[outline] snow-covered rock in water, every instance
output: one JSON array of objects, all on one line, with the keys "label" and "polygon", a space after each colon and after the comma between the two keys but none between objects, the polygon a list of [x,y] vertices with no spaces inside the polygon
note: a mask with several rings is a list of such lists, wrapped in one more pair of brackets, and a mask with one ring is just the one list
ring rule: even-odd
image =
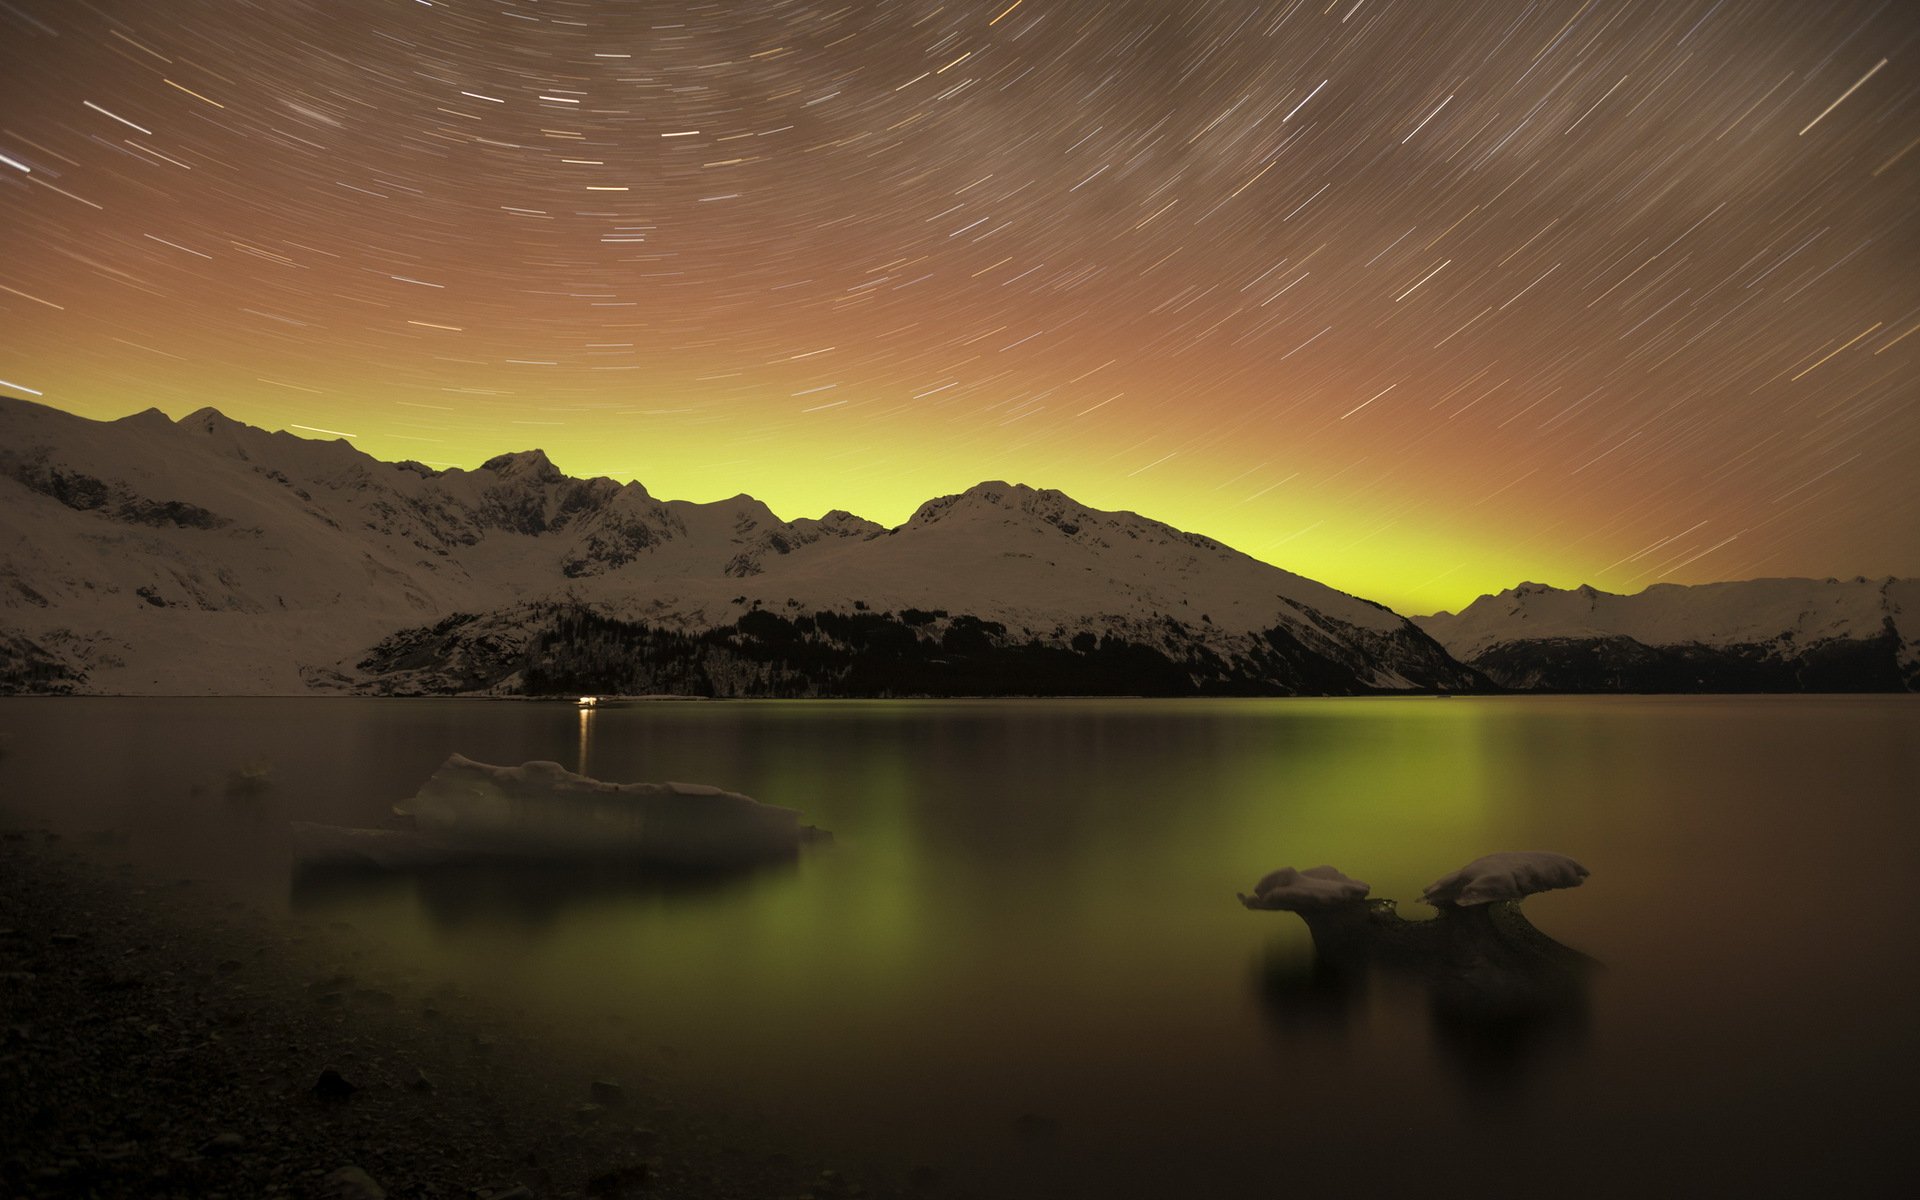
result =
[{"label": "snow-covered rock in water", "polygon": [[1507,900],[1517,900],[1537,892],[1579,886],[1589,875],[1588,869],[1567,856],[1546,852],[1502,852],[1481,857],[1427,886],[1422,897],[1426,903],[1437,906],[1467,907]]},{"label": "snow-covered rock in water", "polygon": [[799,813],[710,786],[675,783],[608,783],[568,771],[555,762],[534,761],[515,767],[488,765],[457,754],[451,756],[411,798],[395,806],[396,815],[412,818],[413,830],[356,830],[310,825],[295,826],[296,853],[304,862],[358,863],[386,867],[420,866],[466,858],[624,861],[688,868],[736,867],[792,857],[816,830],[802,824]]},{"label": "snow-covered rock in water", "polygon": [[[1305,923],[1312,939],[1317,971],[1355,979],[1377,971],[1399,975],[1433,989],[1434,1012],[1449,1021],[1492,1022],[1509,1031],[1517,1019],[1531,1026],[1577,1013],[1584,1008],[1584,979],[1594,961],[1534,928],[1515,901],[1535,891],[1576,886],[1589,874],[1583,866],[1562,855],[1534,852],[1494,854],[1479,858],[1427,887],[1424,898],[1440,910],[1435,920],[1408,920],[1399,914],[1394,900],[1367,898],[1368,887],[1329,867],[1276,871],[1259,881],[1253,897],[1239,896],[1245,908],[1292,911]],[[1280,996],[1295,991],[1281,983]]]},{"label": "snow-covered rock in water", "polygon": [[1323,865],[1302,870],[1286,867],[1270,872],[1256,883],[1252,895],[1240,894],[1238,899],[1249,909],[1303,912],[1323,910],[1364,900],[1371,885],[1351,878],[1331,866]]},{"label": "snow-covered rock in water", "polygon": [[1394,976],[1428,990],[1436,1033],[1467,1035],[1482,1054],[1490,1033],[1506,1045],[1516,1029],[1524,1029],[1531,1054],[1541,1033],[1581,1019],[1587,1007],[1587,979],[1596,962],[1535,928],[1516,903],[1496,903],[1548,888],[1578,885],[1588,871],[1563,855],[1510,852],[1483,857],[1429,886],[1425,897],[1440,908],[1436,919],[1410,920],[1400,915],[1392,899],[1365,898],[1366,886],[1324,866],[1308,872],[1277,871],[1260,881],[1254,898],[1240,897],[1246,907],[1290,909],[1305,923],[1313,944],[1313,991],[1302,993],[1298,967],[1270,970],[1264,997],[1288,1020],[1291,1007],[1304,1000],[1323,1010],[1330,990],[1339,1000],[1364,995],[1363,980],[1376,975]]}]

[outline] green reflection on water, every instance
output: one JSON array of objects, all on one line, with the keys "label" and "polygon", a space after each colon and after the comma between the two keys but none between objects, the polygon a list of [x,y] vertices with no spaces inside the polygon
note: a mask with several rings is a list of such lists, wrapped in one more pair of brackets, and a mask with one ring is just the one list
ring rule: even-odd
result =
[{"label": "green reflection on water", "polygon": [[[1425,883],[1474,856],[1500,849],[1556,849],[1595,869],[1588,886],[1528,902],[1542,929],[1609,964],[1585,1041],[1523,1068],[1506,1125],[1604,1180],[1619,1174],[1603,1145],[1647,1145],[1646,1112],[1724,1114],[1684,1128],[1698,1162],[1727,1162],[1762,1132],[1861,1148],[1915,1064],[1912,859],[1920,844],[1911,798],[1920,779],[1920,708],[1908,697],[1622,698],[643,704],[580,713],[568,705],[328,701],[0,704],[18,739],[0,766],[0,798],[76,828],[131,827],[135,849],[242,879],[279,870],[261,831],[289,817],[370,824],[453,750],[498,763],[548,757],[608,779],[705,781],[799,809],[836,839],[792,865],[695,889],[592,879],[397,880],[309,898],[302,910],[352,924],[374,963],[468,986],[524,1012],[527,1035],[626,1054],[651,1071],[664,1044],[679,1074],[728,1099],[745,1096],[803,1135],[835,1138],[851,1150],[1008,1165],[1026,1161],[1009,1123],[1023,1112],[1058,1117],[1060,1154],[1109,1191],[1139,1193],[1141,1156],[1174,1145],[1213,1183],[1269,1179],[1274,1161],[1367,1162],[1354,1114],[1420,1113],[1394,1136],[1458,1167],[1480,1126],[1420,1005],[1384,987],[1333,996],[1338,1020],[1317,1019],[1303,925],[1287,915],[1243,912],[1232,897],[1274,866],[1331,863],[1411,905]],[[218,780],[253,759],[274,762],[273,786],[243,812],[220,798]],[[1286,1112],[1284,1153],[1273,1148],[1276,1110]]]},{"label": "green reflection on water", "polygon": [[[600,895],[529,925],[451,924],[387,896],[382,910],[359,915],[398,955],[499,987],[503,970],[555,1012],[631,1016],[742,1071],[823,1066],[816,1046],[889,1035],[896,1051],[952,1057],[989,1052],[1010,1034],[1088,1053],[1119,1023],[1178,1024],[1190,1015],[1195,973],[1218,972],[1223,946],[1246,937],[1231,896],[1274,865],[1332,862],[1375,882],[1382,894],[1406,896],[1455,863],[1448,845],[1477,845],[1498,787],[1487,766],[1489,709],[1467,702],[1380,699],[1358,710],[1353,702],[654,705],[602,708],[587,718],[592,760],[608,778],[669,777],[714,781],[799,810],[836,833],[835,843],[787,869],[694,894]],[[1304,946],[1300,927],[1267,922],[1274,939]]]}]

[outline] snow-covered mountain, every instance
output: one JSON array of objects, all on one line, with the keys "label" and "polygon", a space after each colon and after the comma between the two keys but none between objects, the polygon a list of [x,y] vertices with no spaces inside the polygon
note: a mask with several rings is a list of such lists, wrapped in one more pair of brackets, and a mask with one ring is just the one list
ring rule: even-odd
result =
[{"label": "snow-covered mountain", "polygon": [[1561,691],[1691,692],[1820,691],[1895,691],[1920,689],[1920,580],[1855,578],[1851,580],[1769,579],[1687,586],[1660,583],[1634,595],[1616,595],[1584,586],[1566,591],[1533,582],[1477,599],[1457,614],[1439,613],[1414,620],[1458,657],[1504,687]]},{"label": "snow-covered mountain", "polygon": [[1218,543],[1133,514],[1091,510],[1061,493],[993,482],[931,501],[894,530],[839,512],[786,522],[748,495],[708,504],[656,500],[640,484],[566,477],[538,450],[500,456],[471,471],[378,461],[347,444],[266,432],[204,408],[176,422],[156,410],[101,423],[24,401],[0,398],[0,690],[142,694],[295,694],[319,689],[398,693],[677,692],[718,695],[1340,693],[1484,686],[1419,629],[1383,607],[1257,561]]}]

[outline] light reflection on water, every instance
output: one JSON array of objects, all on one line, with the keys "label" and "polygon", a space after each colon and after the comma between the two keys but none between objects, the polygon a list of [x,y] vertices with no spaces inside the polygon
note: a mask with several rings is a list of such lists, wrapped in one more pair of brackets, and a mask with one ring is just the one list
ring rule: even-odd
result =
[{"label": "light reflection on water", "polygon": [[[1915,1054],[1913,920],[1920,707],[1909,698],[733,703],[573,705],[434,701],[1,701],[0,817],[130,834],[131,853],[356,927],[373,955],[510,1000],[545,1037],[591,1041],[618,1027],[724,1103],[754,1108],[831,1155],[936,1166],[951,1189],[982,1194],[1198,1195],[1312,1180],[1447,1195],[1447,1181],[1548,1171],[1563,1195],[1627,1187],[1771,1190],[1797,1178],[1865,1181],[1891,1150]],[[493,763],[548,758],[606,779],[706,782],[799,809],[837,839],[791,866],[723,879],[638,880],[572,872],[450,871],[396,879],[288,881],[285,821],[375,824],[454,750]],[[1497,849],[1560,850],[1594,869],[1587,887],[1529,901],[1534,923],[1606,967],[1527,1006],[1463,1007],[1432,980],[1331,969],[1293,916],[1242,911],[1233,896],[1273,866],[1333,863],[1408,906],[1426,882],[1472,857]],[[271,763],[264,785],[242,767]]]}]

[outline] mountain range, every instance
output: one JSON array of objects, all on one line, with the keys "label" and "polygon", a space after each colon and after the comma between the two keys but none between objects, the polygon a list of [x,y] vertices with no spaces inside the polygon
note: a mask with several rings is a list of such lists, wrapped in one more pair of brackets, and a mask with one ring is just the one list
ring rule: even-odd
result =
[{"label": "mountain range", "polygon": [[1441,613],[1414,619],[1457,658],[1505,689],[1571,692],[1680,692],[1909,691],[1920,689],[1920,580],[1855,578],[1850,580],[1768,579],[1686,586],[1659,583],[1633,595],[1612,594],[1584,586],[1566,590],[1532,582],[1476,599],[1457,614]]},{"label": "mountain range", "polygon": [[[1137,514],[1090,509],[1059,492],[993,481],[929,501],[894,529],[840,511],[788,522],[747,494],[706,504],[653,498],[641,484],[567,477],[538,450],[501,455],[470,471],[379,461],[349,445],[252,428],[208,407],[176,421],[155,409],[106,423],[0,397],[0,692],[128,694],[675,694],[737,696],[1340,694],[1483,691],[1503,687],[1639,691],[1638,682],[1751,690],[1915,686],[1915,650],[1896,620],[1911,585],[1768,580],[1709,589],[1651,589],[1638,598],[1525,586],[1419,621]],[[1744,674],[1685,670],[1700,657],[1654,649],[1652,668],[1617,639],[1642,647],[1697,646],[1756,665]],[[1711,597],[1643,610],[1665,590]],[[1732,599],[1764,585],[1767,603]]]}]

